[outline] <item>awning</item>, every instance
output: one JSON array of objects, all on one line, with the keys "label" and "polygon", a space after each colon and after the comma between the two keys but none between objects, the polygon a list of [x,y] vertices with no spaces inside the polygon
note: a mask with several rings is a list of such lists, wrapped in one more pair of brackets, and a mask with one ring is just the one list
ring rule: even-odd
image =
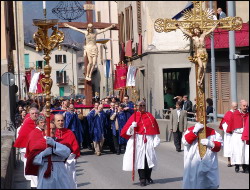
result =
[{"label": "awning", "polygon": [[173,17],[172,18],[172,19],[176,19],[176,20],[180,19],[183,15],[183,13],[187,10],[189,10],[193,8],[193,4],[190,0],[188,3],[182,11],[177,14]]},{"label": "awning", "polygon": [[[214,45],[215,49],[224,48],[229,48],[229,31],[218,28],[214,30]],[[249,46],[249,24],[247,23],[243,23],[242,29],[238,31],[235,31],[235,46],[238,47],[245,47]],[[209,37],[207,38],[206,39],[206,49],[211,49],[211,41]]]}]

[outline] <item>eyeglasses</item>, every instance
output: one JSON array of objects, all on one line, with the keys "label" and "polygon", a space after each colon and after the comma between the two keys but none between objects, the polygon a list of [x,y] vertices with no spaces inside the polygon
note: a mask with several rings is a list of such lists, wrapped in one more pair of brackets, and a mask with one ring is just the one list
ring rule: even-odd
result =
[{"label": "eyeglasses", "polygon": [[141,107],[146,107],[146,105],[138,105]]}]

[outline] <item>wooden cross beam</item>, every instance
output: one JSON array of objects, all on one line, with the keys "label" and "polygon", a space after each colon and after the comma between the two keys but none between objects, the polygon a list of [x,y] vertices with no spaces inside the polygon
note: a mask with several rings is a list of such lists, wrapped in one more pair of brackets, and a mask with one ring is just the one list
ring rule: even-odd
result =
[{"label": "wooden cross beam", "polygon": [[206,153],[206,146],[203,146],[200,142],[201,139],[206,138],[206,107],[204,75],[206,68],[208,56],[205,47],[205,42],[204,38],[210,34],[216,27],[229,30],[240,30],[242,27],[242,19],[239,17],[228,17],[218,20],[213,20],[213,14],[212,10],[207,9],[203,10],[202,5],[203,1],[193,1],[194,8],[185,12],[184,13],[184,18],[181,22],[173,19],[164,19],[160,18],[155,21],[154,26],[156,32],[168,32],[173,31],[180,28],[187,37],[192,39],[194,44],[195,49],[195,53],[193,57],[192,56],[188,57],[191,62],[195,63],[196,77],[196,87],[197,109],[197,120],[205,126],[198,134],[199,144],[199,154],[202,159]]},{"label": "wooden cross beam", "polygon": [[[97,22],[93,22],[93,18],[94,4],[92,4],[92,1],[86,1],[86,4],[84,4],[84,8],[86,11],[87,22],[86,23],[82,22],[64,22],[58,23],[58,27],[61,28],[68,28],[63,25],[65,23],[66,23],[70,25],[79,29],[87,29],[87,25],[92,22],[94,30],[95,29],[103,29],[108,27],[113,23],[105,23]],[[84,93],[86,100],[86,105],[92,105],[92,98],[94,94],[92,90],[92,85],[91,81],[89,81],[85,80],[84,90],[85,94]],[[87,73],[88,58],[85,55],[84,60],[85,73]],[[112,30],[119,30],[118,25],[117,23],[116,26],[111,29]]]}]

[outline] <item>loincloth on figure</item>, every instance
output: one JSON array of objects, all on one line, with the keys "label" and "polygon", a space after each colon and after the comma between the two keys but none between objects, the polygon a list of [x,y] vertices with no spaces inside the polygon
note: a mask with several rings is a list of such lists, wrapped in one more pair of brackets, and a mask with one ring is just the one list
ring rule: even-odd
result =
[{"label": "loincloth on figure", "polygon": [[85,50],[84,53],[86,55],[92,57],[98,56],[98,47],[95,45],[86,45],[84,49]]},{"label": "loincloth on figure", "polygon": [[201,59],[202,62],[207,62],[208,58],[208,56],[207,52],[201,52],[203,53],[199,53],[198,52],[197,57]]}]

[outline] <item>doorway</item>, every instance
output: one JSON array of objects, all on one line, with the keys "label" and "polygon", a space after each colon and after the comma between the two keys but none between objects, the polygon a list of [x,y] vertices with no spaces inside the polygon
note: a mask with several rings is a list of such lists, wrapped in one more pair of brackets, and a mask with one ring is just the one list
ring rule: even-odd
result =
[{"label": "doorway", "polygon": [[[190,68],[180,68],[176,69],[163,69],[163,88],[164,96],[167,92],[167,89],[171,87],[172,93],[174,96],[179,96],[188,95],[188,97],[190,93],[189,82]],[[165,102],[163,103],[165,104]],[[167,106],[163,106],[165,107]]]}]

